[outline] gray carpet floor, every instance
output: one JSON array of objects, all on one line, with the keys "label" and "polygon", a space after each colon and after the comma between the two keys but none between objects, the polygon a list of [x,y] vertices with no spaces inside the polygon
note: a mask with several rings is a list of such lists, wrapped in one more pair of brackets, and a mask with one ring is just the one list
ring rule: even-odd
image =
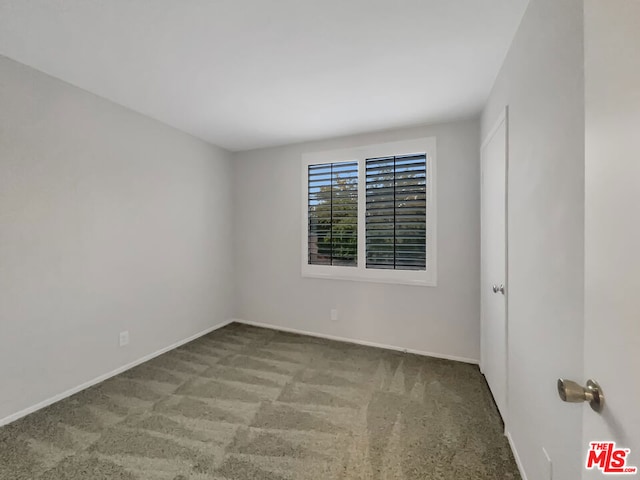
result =
[{"label": "gray carpet floor", "polygon": [[486,384],[477,366],[232,324],[0,429],[0,480],[120,479],[125,480],[321,480],[346,479],[379,480],[484,479],[499,480],[520,478]]}]

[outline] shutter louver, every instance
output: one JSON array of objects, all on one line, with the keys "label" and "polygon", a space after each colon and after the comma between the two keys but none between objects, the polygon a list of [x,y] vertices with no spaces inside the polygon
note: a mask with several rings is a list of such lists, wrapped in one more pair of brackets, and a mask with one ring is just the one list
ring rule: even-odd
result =
[{"label": "shutter louver", "polygon": [[378,269],[419,270],[426,270],[426,155],[422,154],[366,159],[366,267]]},{"label": "shutter louver", "polygon": [[316,265],[330,265],[357,266],[358,196],[358,162],[341,162],[332,164],[310,165],[308,169],[308,263]]}]

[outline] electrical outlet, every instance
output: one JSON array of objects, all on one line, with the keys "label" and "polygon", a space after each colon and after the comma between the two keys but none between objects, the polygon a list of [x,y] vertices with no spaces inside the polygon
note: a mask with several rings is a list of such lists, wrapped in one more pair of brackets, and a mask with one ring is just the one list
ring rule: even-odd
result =
[{"label": "electrical outlet", "polygon": [[541,449],[546,460],[544,470],[545,468],[545,473],[543,478],[547,480],[553,480],[553,476],[552,463],[551,459],[548,453],[544,447]]},{"label": "electrical outlet", "polygon": [[331,309],[330,314],[331,321],[338,321],[338,310],[336,309]]},{"label": "electrical outlet", "polygon": [[123,347],[129,344],[129,332],[127,331],[121,331],[119,335],[119,343],[120,347]]}]

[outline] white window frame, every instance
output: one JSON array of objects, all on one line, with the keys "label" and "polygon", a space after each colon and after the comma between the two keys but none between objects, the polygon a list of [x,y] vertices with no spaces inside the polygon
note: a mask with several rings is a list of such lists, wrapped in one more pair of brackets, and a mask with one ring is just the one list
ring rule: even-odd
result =
[{"label": "white window frame", "polygon": [[[436,227],[437,223],[436,188],[436,137],[428,137],[416,139],[319,152],[306,153],[302,155],[302,277],[400,284],[437,287],[437,236]],[[426,154],[427,193],[426,198],[426,270],[403,270],[366,268],[366,176],[365,159],[392,156],[410,155],[412,154]],[[308,263],[308,166],[318,164],[340,163],[341,162],[358,161],[358,247],[357,266],[312,265]]]}]

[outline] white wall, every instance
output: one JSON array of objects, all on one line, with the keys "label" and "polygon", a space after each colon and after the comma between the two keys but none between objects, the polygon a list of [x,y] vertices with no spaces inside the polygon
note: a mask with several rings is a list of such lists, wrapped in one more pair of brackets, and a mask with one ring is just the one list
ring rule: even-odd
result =
[{"label": "white wall", "polygon": [[[219,323],[231,316],[233,288],[231,251],[230,154],[166,126],[0,56],[0,379],[0,420],[19,411]],[[132,341],[127,348],[118,348],[118,333],[129,329]]]},{"label": "white wall", "polygon": [[559,401],[555,385],[557,377],[582,380],[584,248],[584,97],[582,0],[531,0],[483,114],[482,129],[485,135],[505,105],[509,105],[509,125],[510,143],[508,231],[509,235],[509,332],[508,415],[507,426],[529,480],[548,479],[549,466],[542,451],[544,446],[553,461],[553,479],[578,479],[581,475],[581,407]]},{"label": "white wall", "polygon": [[[640,267],[640,228],[636,215],[640,208],[640,163],[637,158],[640,147],[640,58],[637,53],[640,42],[640,0],[586,0],[585,5],[585,118],[586,122],[585,183],[585,359],[584,378],[593,378],[602,386],[606,401],[603,412],[597,415],[585,405],[584,411],[583,454],[586,458],[588,442],[604,440],[617,442],[617,448],[630,448],[627,466],[640,467],[640,409],[637,402],[640,397],[640,323],[638,319],[640,282],[638,271]],[[603,479],[601,470],[584,471],[583,479]],[[629,475],[625,478],[637,479],[640,475]]]},{"label": "white wall", "polygon": [[[479,352],[479,121],[471,120],[462,122],[349,137],[234,154],[235,262],[238,288],[236,292],[236,313],[239,319],[310,332],[464,358],[478,361]],[[426,287],[305,278],[301,278],[301,211],[307,204],[301,193],[301,157],[303,153],[423,137],[437,137],[438,287]],[[330,322],[331,308],[339,309],[339,322]]]}]

